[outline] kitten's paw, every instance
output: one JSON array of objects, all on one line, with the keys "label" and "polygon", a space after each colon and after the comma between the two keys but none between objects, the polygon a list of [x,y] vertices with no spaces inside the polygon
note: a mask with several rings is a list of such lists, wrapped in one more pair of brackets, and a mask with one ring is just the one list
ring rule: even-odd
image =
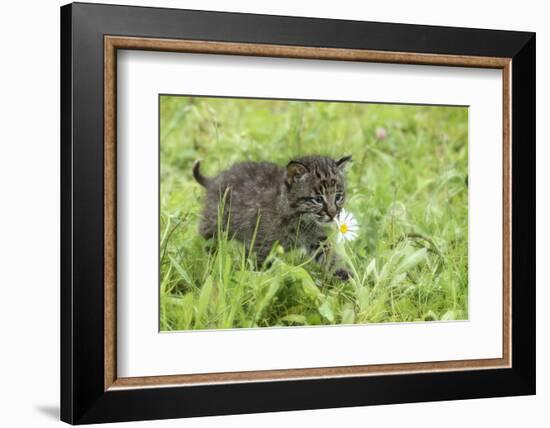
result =
[{"label": "kitten's paw", "polygon": [[349,270],[342,268],[340,268],[336,270],[334,274],[335,276],[343,281],[345,281],[351,278],[352,276],[351,270],[350,272]]}]

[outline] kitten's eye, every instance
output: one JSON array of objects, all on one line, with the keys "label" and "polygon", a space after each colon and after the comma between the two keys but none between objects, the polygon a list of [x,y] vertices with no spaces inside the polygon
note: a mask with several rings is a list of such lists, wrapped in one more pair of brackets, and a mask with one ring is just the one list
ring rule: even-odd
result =
[{"label": "kitten's eye", "polygon": [[324,197],[322,195],[318,195],[316,196],[311,198],[313,202],[317,203],[318,204],[322,204],[324,201]]},{"label": "kitten's eye", "polygon": [[341,203],[344,199],[344,194],[342,193],[337,193],[335,197],[336,204],[337,203]]}]

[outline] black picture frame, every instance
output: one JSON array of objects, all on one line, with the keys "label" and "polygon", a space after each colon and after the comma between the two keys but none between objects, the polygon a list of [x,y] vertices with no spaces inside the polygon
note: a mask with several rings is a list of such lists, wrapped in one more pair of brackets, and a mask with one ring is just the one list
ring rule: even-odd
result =
[{"label": "black picture frame", "polygon": [[[77,424],[355,406],[535,394],[535,384],[535,37],[534,33],[245,14],[76,3],[61,7],[61,420]],[[104,162],[103,139],[104,39],[105,35],[359,49],[436,54],[507,57],[512,58],[512,294],[512,367],[504,369],[439,372],[374,376],[119,390],[104,391],[104,244]]]}]

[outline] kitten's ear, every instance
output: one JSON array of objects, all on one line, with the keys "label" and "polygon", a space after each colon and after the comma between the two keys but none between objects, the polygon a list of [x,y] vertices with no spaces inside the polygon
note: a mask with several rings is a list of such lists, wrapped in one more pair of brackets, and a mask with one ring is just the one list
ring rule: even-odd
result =
[{"label": "kitten's ear", "polygon": [[336,161],[336,163],[340,170],[344,170],[347,164],[352,161],[352,156],[350,155],[346,156],[345,156],[340,159]]},{"label": "kitten's ear", "polygon": [[286,177],[286,181],[289,186],[305,175],[308,171],[307,167],[301,163],[294,161],[290,161],[287,166]]}]

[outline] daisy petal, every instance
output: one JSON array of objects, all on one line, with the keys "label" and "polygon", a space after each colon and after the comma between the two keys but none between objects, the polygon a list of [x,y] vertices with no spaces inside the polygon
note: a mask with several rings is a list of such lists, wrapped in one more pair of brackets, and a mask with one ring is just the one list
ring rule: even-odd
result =
[{"label": "daisy petal", "polygon": [[350,232],[346,234],[347,241],[348,240],[355,240],[357,237],[358,236],[357,233],[354,232]]},{"label": "daisy petal", "polygon": [[353,218],[348,222],[348,228],[351,228],[358,227],[358,225],[357,221]]}]

